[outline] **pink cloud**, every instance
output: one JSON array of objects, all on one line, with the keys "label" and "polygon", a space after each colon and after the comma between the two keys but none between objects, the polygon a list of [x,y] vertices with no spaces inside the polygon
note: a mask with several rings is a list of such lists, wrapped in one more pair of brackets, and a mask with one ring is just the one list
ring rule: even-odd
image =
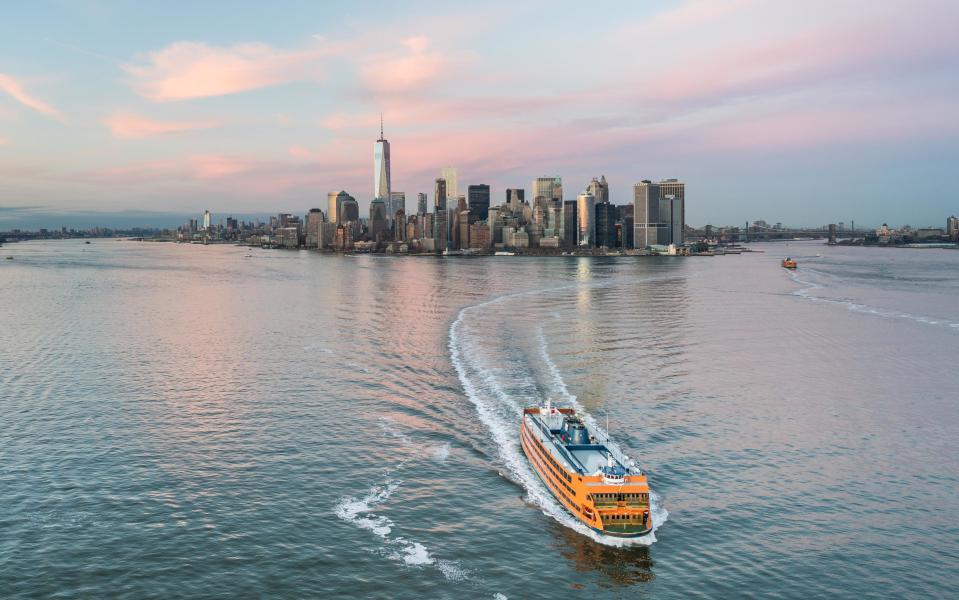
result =
[{"label": "pink cloud", "polygon": [[57,119],[63,118],[59,110],[33,97],[26,92],[21,84],[10,76],[0,73],[0,89],[11,96],[23,105],[46,116]]},{"label": "pink cloud", "polygon": [[959,49],[959,41],[946,26],[899,19],[895,23],[881,18],[868,21],[860,20],[842,25],[819,25],[787,35],[762,35],[736,45],[705,49],[644,79],[641,85],[643,98],[663,102],[715,102],[742,97],[774,95],[825,83],[848,84],[855,81],[887,78],[894,72],[907,73],[937,57],[954,55]]},{"label": "pink cloud", "polygon": [[105,118],[103,122],[111,131],[116,138],[139,138],[178,133],[201,129],[209,129],[219,125],[214,121],[159,121],[146,118],[130,112],[120,111]]},{"label": "pink cloud", "polygon": [[9,141],[8,138],[4,137],[5,136],[0,136],[0,145],[4,145],[8,144]]},{"label": "pink cloud", "polygon": [[202,155],[190,157],[189,162],[192,173],[197,179],[218,179],[238,174],[255,168],[255,162],[248,159],[222,155]]},{"label": "pink cloud", "polygon": [[737,12],[751,4],[753,0],[690,0],[673,9],[657,13],[649,20],[641,24],[641,29],[667,34],[673,34],[679,31],[712,22]]},{"label": "pink cloud", "polygon": [[124,69],[135,78],[135,89],[140,95],[155,101],[169,101],[232,94],[297,81],[322,79],[324,59],[337,51],[336,46],[320,43],[298,50],[280,50],[263,43],[248,43],[225,47],[214,47],[204,43],[182,41],[141,57],[140,62],[124,65]]},{"label": "pink cloud", "polygon": [[397,56],[395,52],[387,52],[370,58],[362,68],[362,76],[365,83],[371,90],[383,92],[403,92],[427,85],[443,74],[447,65],[447,60],[441,53],[429,50],[430,40],[423,35],[405,39],[402,44],[408,51],[404,54]]},{"label": "pink cloud", "polygon": [[870,104],[857,99],[844,105],[798,106],[779,111],[755,115],[744,115],[685,131],[683,144],[687,151],[699,152],[732,151],[792,151],[800,149],[839,147],[879,142],[906,142],[918,139],[953,138],[959,135],[959,119],[949,102],[913,95],[908,95]]}]

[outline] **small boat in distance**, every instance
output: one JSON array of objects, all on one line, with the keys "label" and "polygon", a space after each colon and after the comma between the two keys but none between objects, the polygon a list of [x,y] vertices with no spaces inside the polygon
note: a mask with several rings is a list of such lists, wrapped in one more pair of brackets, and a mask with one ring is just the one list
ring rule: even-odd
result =
[{"label": "small boat in distance", "polygon": [[798,265],[797,261],[787,256],[782,262],[782,267],[788,269],[797,269]]},{"label": "small boat in distance", "polygon": [[584,524],[599,533],[628,539],[650,534],[653,525],[650,513],[650,492],[646,475],[627,457],[606,440],[600,440],[588,430],[582,417],[571,408],[555,408],[548,399],[545,407],[533,407],[524,409],[520,431],[522,448],[533,469],[562,506]]}]

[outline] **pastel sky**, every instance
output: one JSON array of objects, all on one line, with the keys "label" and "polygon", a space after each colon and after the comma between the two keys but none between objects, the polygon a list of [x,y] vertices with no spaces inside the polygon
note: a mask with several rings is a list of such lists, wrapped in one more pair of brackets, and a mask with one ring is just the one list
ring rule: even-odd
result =
[{"label": "pastel sky", "polygon": [[301,212],[326,205],[326,192],[345,188],[367,207],[373,188],[372,148],[382,110],[392,148],[393,190],[406,191],[410,208],[446,164],[459,167],[459,184],[489,183],[498,202],[507,187],[527,187],[537,175],[560,175],[571,198],[594,176],[607,175],[614,203],[627,203],[637,180],[677,177],[687,182],[687,221],[720,224],[760,219],[807,226],[839,221],[941,226],[959,207],[959,1],[723,0],[592,2],[125,2],[67,1],[7,3],[0,19],[0,228],[20,212],[127,211],[245,213]]}]

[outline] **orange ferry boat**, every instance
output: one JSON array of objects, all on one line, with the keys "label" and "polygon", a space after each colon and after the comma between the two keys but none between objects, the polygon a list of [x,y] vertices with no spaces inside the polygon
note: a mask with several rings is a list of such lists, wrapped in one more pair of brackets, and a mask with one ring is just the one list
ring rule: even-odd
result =
[{"label": "orange ferry boat", "polygon": [[652,521],[650,513],[649,488],[646,476],[635,464],[611,444],[597,440],[587,429],[582,418],[571,408],[554,408],[548,400],[546,407],[525,408],[521,426],[521,444],[525,454],[538,475],[556,498],[568,511],[593,530],[603,534],[618,537],[641,537],[652,532]]},{"label": "orange ferry boat", "polygon": [[789,269],[797,269],[798,265],[797,261],[789,257],[788,257],[782,261],[782,267]]}]

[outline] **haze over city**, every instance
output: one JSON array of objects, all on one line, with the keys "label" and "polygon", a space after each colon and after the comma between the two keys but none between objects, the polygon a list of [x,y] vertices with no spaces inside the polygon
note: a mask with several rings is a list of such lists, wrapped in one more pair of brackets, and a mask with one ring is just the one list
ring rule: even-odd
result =
[{"label": "haze over city", "polygon": [[630,203],[633,184],[643,179],[682,178],[696,200],[687,204],[687,223],[739,223],[756,218],[808,226],[853,219],[862,224],[937,224],[954,211],[959,153],[957,38],[952,30],[959,17],[959,6],[951,2],[741,2],[611,3],[600,8],[580,3],[415,3],[323,6],[289,1],[251,6],[77,2],[6,7],[0,34],[0,230],[21,223],[66,224],[64,214],[93,213],[134,223],[144,215],[215,213],[266,214],[324,206],[327,191],[345,189],[355,196],[364,215],[371,199],[371,149],[382,113],[391,144],[393,190],[430,193],[441,166],[456,165],[462,184],[487,183],[498,202],[506,188],[523,186],[538,175],[561,176],[573,198],[595,176],[606,175],[613,204]]}]

